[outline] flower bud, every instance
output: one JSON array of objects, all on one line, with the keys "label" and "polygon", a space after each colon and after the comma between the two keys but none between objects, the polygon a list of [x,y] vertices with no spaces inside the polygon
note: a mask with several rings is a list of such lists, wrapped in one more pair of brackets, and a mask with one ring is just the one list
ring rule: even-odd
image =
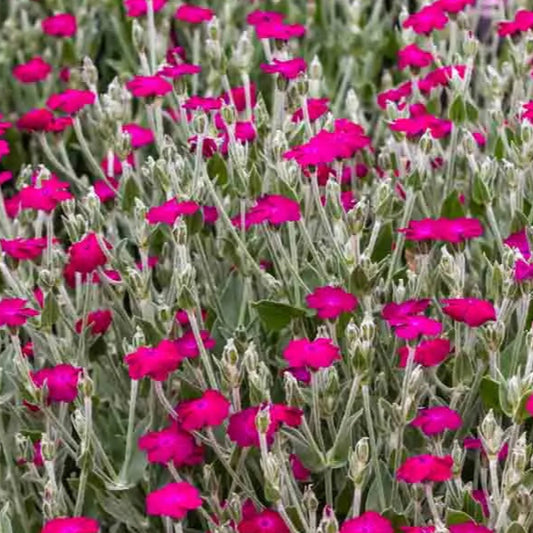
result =
[{"label": "flower bud", "polygon": [[328,504],[324,508],[322,518],[319,524],[318,531],[320,533],[338,533],[339,529],[338,522],[335,515],[334,511]]},{"label": "flower bud", "polygon": [[302,500],[305,507],[310,513],[316,513],[319,505],[319,502],[313,490],[311,485],[307,485],[304,492]]},{"label": "flower bud", "polygon": [[270,414],[268,405],[259,409],[255,419],[255,424],[258,432],[266,435],[271,422]]},{"label": "flower bud", "polygon": [[56,447],[54,442],[48,438],[47,434],[43,433],[41,440],[41,452],[42,456],[45,461],[53,461],[56,453]]},{"label": "flower bud", "polygon": [[503,431],[496,421],[492,408],[483,420],[479,429],[479,433],[484,447],[489,458],[496,458],[501,448],[503,437]]},{"label": "flower bud", "polygon": [[82,79],[87,86],[92,89],[97,86],[98,80],[98,71],[90,57],[86,56],[83,58],[82,71]]},{"label": "flower bud", "polygon": [[145,41],[144,30],[142,26],[135,17],[132,26],[132,41],[135,49],[139,52],[144,52],[145,46]]}]

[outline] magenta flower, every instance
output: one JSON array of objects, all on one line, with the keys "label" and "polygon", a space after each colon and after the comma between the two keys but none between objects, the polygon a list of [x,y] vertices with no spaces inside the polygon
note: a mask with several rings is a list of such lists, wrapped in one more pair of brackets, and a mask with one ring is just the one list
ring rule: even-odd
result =
[{"label": "magenta flower", "polygon": [[336,319],[340,314],[353,311],[356,307],[358,302],[356,297],[339,287],[326,286],[317,288],[310,295],[306,296],[306,300],[308,307],[317,310],[317,316],[321,319]]},{"label": "magenta flower", "polygon": [[[240,447],[259,447],[259,439],[258,432],[255,421],[258,413],[261,406],[253,406],[240,411],[231,415],[229,421],[227,432],[230,439]],[[271,404],[269,409],[270,419],[270,423],[266,433],[267,442],[270,444],[274,441],[274,436],[283,423],[291,427],[296,427],[300,425],[302,420],[303,411],[297,408],[286,406],[282,404]]]},{"label": "magenta flower", "polygon": [[346,521],[341,525],[340,533],[394,533],[394,529],[390,521],[375,511],[367,511],[357,517]]},{"label": "magenta flower", "polygon": [[392,102],[398,104],[398,108],[402,109],[405,105],[405,100],[412,95],[412,82],[409,81],[404,83],[397,88],[390,89],[378,94],[377,99],[378,106],[385,110],[388,102]]},{"label": "magenta flower", "polygon": [[282,354],[291,367],[308,367],[313,370],[328,367],[335,361],[341,359],[340,351],[338,347],[334,345],[331,339],[323,338],[319,338],[312,341],[305,339],[291,340]]},{"label": "magenta flower", "polygon": [[[85,237],[72,245],[69,250],[69,261],[68,265],[76,272],[86,274],[94,271],[100,266],[104,266],[108,260],[101,248],[99,240],[95,233],[90,233]],[[103,240],[105,246],[109,249],[113,248],[107,241]]]},{"label": "magenta flower", "polygon": [[274,510],[266,509],[260,512],[255,512],[248,516],[243,516],[243,519],[238,523],[237,528],[238,533],[289,533],[290,531],[280,514]]},{"label": "magenta flower", "polygon": [[[481,439],[472,437],[466,437],[463,441],[463,445],[464,449],[469,450],[479,450],[482,455],[486,457],[486,453],[483,447]],[[500,448],[498,455],[498,460],[503,461],[507,458],[509,450],[509,446],[507,442]]]},{"label": "magenta flower", "polygon": [[[525,404],[525,408],[529,415],[533,417],[533,394],[531,394],[527,399]],[[1,305],[1,301],[0,303]]]},{"label": "magenta flower", "polygon": [[33,260],[39,257],[47,246],[47,238],[31,238],[27,239],[23,238],[17,238],[13,239],[0,239],[0,247],[5,254],[17,260]]},{"label": "magenta flower", "polygon": [[288,80],[297,78],[301,73],[305,72],[307,68],[307,64],[305,60],[301,58],[293,58],[295,59],[285,60],[285,61],[274,59],[272,64],[261,64],[260,67],[265,73],[275,74],[279,74]]},{"label": "magenta flower", "polygon": [[434,527],[436,526],[401,526],[399,530],[403,532],[401,533],[435,533],[436,528]]},{"label": "magenta flower", "polygon": [[[146,0],[124,0],[124,5],[126,9],[126,15],[130,17],[138,17],[146,15],[148,9]],[[167,0],[152,0],[154,13],[160,11],[165,5]]]},{"label": "magenta flower", "polygon": [[[176,348],[183,358],[195,358],[199,356],[199,348],[193,333],[192,331],[187,331],[180,337],[174,341]],[[209,331],[203,329],[200,334],[204,347],[208,350],[214,349],[216,341],[211,337]]]},{"label": "magenta flower", "polygon": [[39,312],[31,308],[26,307],[28,301],[20,298],[5,298],[0,300],[0,326],[16,327],[23,326],[30,317],[39,315]]},{"label": "magenta flower", "polygon": [[433,219],[429,219],[414,220],[410,221],[408,227],[399,229],[398,232],[405,233],[406,239],[415,241],[434,240],[441,240],[453,243],[463,242],[468,239],[479,237],[483,234],[483,228],[479,220],[472,218],[465,218],[449,219],[445,218]]},{"label": "magenta flower", "polygon": [[152,130],[148,128],[145,128],[134,123],[130,123],[122,125],[122,131],[129,134],[131,140],[131,144],[133,148],[139,148],[145,146],[154,142],[155,136]]},{"label": "magenta flower", "polygon": [[210,21],[216,13],[213,10],[189,4],[182,4],[177,10],[174,16],[177,20],[179,20],[193,24],[199,24]]},{"label": "magenta flower", "polygon": [[53,113],[47,109],[32,109],[23,115],[17,120],[16,125],[19,130],[26,131],[46,131],[53,119]]},{"label": "magenta flower", "polygon": [[47,403],[56,402],[62,402],[69,403],[74,401],[77,396],[78,390],[78,383],[82,368],[76,367],[69,364],[60,364],[53,367],[43,369],[31,373],[31,378],[37,388],[42,388],[45,382],[48,390],[47,399]]},{"label": "magenta flower", "polygon": [[131,80],[127,82],[126,87],[135,97],[161,97],[172,91],[172,85],[166,80],[160,76],[155,75],[153,76],[136,76]]},{"label": "magenta flower", "polygon": [[200,209],[199,205],[195,202],[191,200],[183,201],[179,201],[175,198],[173,198],[160,205],[150,208],[147,213],[146,216],[147,221],[151,224],[163,223],[164,224],[173,225],[178,217],[181,216],[193,215]]},{"label": "magenta flower", "polygon": [[490,514],[487,496],[482,488],[481,489],[473,490],[471,494],[473,499],[480,504],[484,516],[489,518]]},{"label": "magenta flower", "polygon": [[511,21],[503,21],[498,24],[498,34],[503,37],[508,36],[512,36],[522,32],[526,32],[533,27],[533,11],[522,10],[518,10],[515,15],[514,19]]},{"label": "magenta flower", "polygon": [[282,13],[273,11],[266,11],[257,9],[248,14],[247,19],[246,18],[247,23],[253,26],[264,23],[272,23],[277,22],[282,24],[284,16]]},{"label": "magenta flower", "polygon": [[421,335],[433,337],[439,335],[442,331],[442,324],[434,319],[431,319],[422,315],[408,315],[402,317],[392,318],[388,320],[389,325],[395,327],[394,332],[397,337],[408,340],[414,339]]},{"label": "magenta flower", "polygon": [[137,380],[148,377],[156,381],[165,381],[171,373],[177,369],[185,357],[178,349],[175,341],[164,339],[155,347],[140,347],[135,351],[125,356],[124,361],[128,365],[130,378]]},{"label": "magenta flower", "polygon": [[47,212],[53,211],[59,203],[73,198],[73,195],[68,191],[69,183],[58,180],[53,174],[50,179],[42,180],[39,186],[35,185],[24,186],[17,196],[17,199],[20,209],[30,209],[41,210]]},{"label": "magenta flower", "polygon": [[203,461],[204,453],[204,448],[198,445],[193,435],[185,431],[175,424],[172,425],[159,431],[154,431],[147,433],[140,438],[138,442],[139,449],[147,452],[147,460],[151,463],[167,464],[172,462],[176,468],[180,468],[184,466],[191,466],[199,464]]},{"label": "magenta flower", "polygon": [[423,135],[428,129],[433,138],[438,139],[449,135],[452,129],[452,125],[451,121],[439,118],[430,114],[421,115],[407,118],[399,118],[393,121],[389,126],[391,130],[404,133],[409,137],[417,137]]},{"label": "magenta flower", "polygon": [[[227,104],[234,103],[236,110],[240,113],[246,110],[246,94],[244,85],[237,87],[230,88],[231,98],[229,93],[224,93],[222,96],[223,101]],[[256,106],[257,100],[257,89],[255,83],[251,83],[249,87],[250,99],[250,104],[252,109]]]},{"label": "magenta flower", "polygon": [[435,30],[441,30],[446,26],[448,19],[443,10],[436,4],[429,4],[417,12],[411,15],[404,21],[403,26],[405,28],[412,28],[415,33],[420,34],[428,34]]},{"label": "magenta flower", "polygon": [[[426,367],[436,366],[446,359],[451,352],[451,344],[449,340],[445,339],[430,339],[421,342],[415,349],[414,359],[414,363]],[[399,365],[402,369],[406,367],[408,358],[408,348],[405,346],[398,349],[399,359]]]},{"label": "magenta flower", "polygon": [[423,433],[428,436],[436,435],[448,430],[452,431],[460,428],[462,424],[462,418],[456,411],[445,406],[437,406],[420,409],[416,417],[411,423],[412,426],[420,428]]},{"label": "magenta flower", "polygon": [[77,32],[77,24],[76,19],[73,15],[65,13],[61,13],[48,17],[41,22],[41,25],[43,32],[51,36],[60,37],[71,37]]},{"label": "magenta flower", "polygon": [[490,529],[483,525],[478,524],[472,521],[462,523],[450,525],[448,526],[448,530],[452,533],[494,533],[493,529]]},{"label": "magenta flower", "polygon": [[200,109],[206,112],[218,110],[221,108],[223,102],[220,97],[204,97],[197,95],[193,95],[187,99],[187,101],[183,104],[183,108],[190,110],[195,110]]},{"label": "magenta flower", "polygon": [[527,237],[526,232],[526,228],[524,228],[508,236],[503,242],[511,248],[515,248],[519,250],[523,257],[527,260],[531,257],[531,252],[529,243]]},{"label": "magenta flower", "polygon": [[311,471],[307,469],[299,458],[296,454],[291,454],[289,458],[292,472],[293,475],[296,480],[302,482],[306,482],[310,481],[311,475]]},{"label": "magenta flower", "polygon": [[158,75],[173,79],[181,77],[187,75],[192,75],[200,73],[202,69],[200,66],[191,64],[181,63],[179,64],[173,64],[162,67],[158,72]]},{"label": "magenta flower", "polygon": [[430,299],[422,299],[418,300],[409,300],[399,303],[392,302],[388,303],[383,307],[382,316],[387,321],[412,315],[415,315],[424,312],[428,307],[430,303]]},{"label": "magenta flower", "polygon": [[[277,226],[287,222],[300,220],[301,216],[300,207],[297,201],[291,199],[280,195],[267,195],[258,199],[255,206],[247,211],[245,217],[245,227],[247,228],[254,225],[258,225],[267,222]],[[233,223],[239,227],[241,220],[240,215],[233,219]]]},{"label": "magenta flower", "polygon": [[199,430],[206,427],[212,427],[219,426],[228,416],[231,403],[218,390],[206,390],[200,398],[184,401],[177,405],[176,410],[181,426],[184,430],[189,431]]},{"label": "magenta flower", "polygon": [[102,203],[108,202],[112,200],[116,197],[116,191],[119,187],[119,181],[112,177],[108,177],[106,182],[102,179],[96,180],[93,184],[94,191],[97,196]]},{"label": "magenta flower", "polygon": [[299,38],[304,36],[306,32],[305,26],[298,24],[286,24],[282,22],[275,21],[271,22],[263,22],[255,25],[256,36],[260,39],[274,39],[283,41],[287,41],[293,38]]},{"label": "magenta flower", "polygon": [[399,468],[396,474],[397,479],[409,483],[436,482],[442,482],[452,478],[452,472],[453,460],[450,455],[442,457],[430,455],[419,455],[406,459]]},{"label": "magenta flower", "polygon": [[451,14],[456,14],[464,10],[466,6],[471,5],[471,6],[475,5],[475,0],[436,0],[435,5],[436,5],[445,12]]},{"label": "magenta flower", "polygon": [[421,92],[425,93],[429,93],[435,88],[448,86],[453,74],[456,74],[459,78],[464,79],[466,72],[466,65],[448,65],[446,66],[440,67],[430,72],[423,78],[418,81],[418,86]]},{"label": "magenta flower", "polygon": [[47,78],[52,69],[51,65],[44,61],[41,56],[35,56],[26,63],[17,65],[13,69],[13,76],[20,82],[25,84],[38,82]]},{"label": "magenta flower", "polygon": [[[306,98],[306,105],[309,118],[310,121],[313,122],[325,114],[329,111],[329,98]],[[292,122],[301,122],[304,118],[304,114],[303,109],[304,108],[300,107],[293,113],[292,118]]]},{"label": "magenta flower", "polygon": [[146,511],[148,515],[165,516],[179,520],[184,518],[188,511],[196,509],[202,505],[202,501],[198,490],[193,486],[186,482],[179,482],[177,483],[170,483],[159,489],[148,494],[146,501]]},{"label": "magenta flower", "polygon": [[55,518],[47,521],[41,530],[41,533],[98,533],[100,529],[99,523],[93,519],[85,517],[75,517],[71,518],[67,517],[62,517],[60,518]]},{"label": "magenta flower", "polygon": [[49,97],[46,104],[52,110],[58,110],[68,114],[73,114],[79,112],[84,106],[91,105],[95,102],[96,96],[93,92],[86,90],[68,89],[60,93],[54,94]]},{"label": "magenta flower", "polygon": [[[109,310],[97,310],[88,313],[87,318],[85,322],[85,327],[90,329],[92,335],[96,335],[103,334],[108,330],[111,324],[112,320],[112,312]],[[82,332],[83,319],[81,319],[76,322],[75,326],[75,330],[78,334]]]},{"label": "magenta flower", "polygon": [[419,69],[426,67],[432,64],[433,60],[433,55],[429,52],[423,50],[415,44],[411,44],[398,51],[398,68],[402,70],[408,67]]},{"label": "magenta flower", "polygon": [[443,299],[442,302],[444,305],[442,311],[456,321],[465,323],[471,327],[477,327],[482,325],[487,322],[496,320],[496,314],[494,306],[491,302],[474,298],[458,298],[454,299]]}]

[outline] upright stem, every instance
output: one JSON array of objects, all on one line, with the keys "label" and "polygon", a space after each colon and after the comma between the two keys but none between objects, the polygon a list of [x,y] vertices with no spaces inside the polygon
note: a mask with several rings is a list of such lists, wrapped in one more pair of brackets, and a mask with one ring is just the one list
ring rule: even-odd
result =
[{"label": "upright stem", "polygon": [[138,392],[138,386],[139,384],[137,380],[131,380],[128,422],[124,462],[119,477],[120,481],[126,483],[127,481],[127,472],[132,455],[133,450],[135,415],[135,411]]},{"label": "upright stem", "polygon": [[206,371],[209,384],[211,388],[218,389],[217,381],[212,367],[210,354],[206,350],[199,328],[197,319],[194,311],[187,310],[187,314],[192,331],[200,353],[200,359]]}]

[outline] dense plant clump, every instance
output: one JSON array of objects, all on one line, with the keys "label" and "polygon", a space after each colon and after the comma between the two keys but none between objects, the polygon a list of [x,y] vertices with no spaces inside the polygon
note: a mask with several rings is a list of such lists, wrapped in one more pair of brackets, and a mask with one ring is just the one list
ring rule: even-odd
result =
[{"label": "dense plant clump", "polygon": [[533,327],[531,237],[533,218],[533,12],[520,0],[373,0],[78,0],[3,0],[0,4],[0,474],[0,533],[524,533],[533,530]]}]

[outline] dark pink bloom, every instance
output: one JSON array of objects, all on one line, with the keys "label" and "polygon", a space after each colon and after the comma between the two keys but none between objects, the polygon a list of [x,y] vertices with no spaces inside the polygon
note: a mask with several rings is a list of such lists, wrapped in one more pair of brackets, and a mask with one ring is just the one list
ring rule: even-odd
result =
[{"label": "dark pink bloom", "polygon": [[435,533],[436,530],[435,526],[401,526],[399,529],[404,533]]},{"label": "dark pink bloom", "polygon": [[312,375],[308,368],[304,367],[297,367],[293,368],[287,368],[281,372],[287,372],[294,376],[298,381],[307,385],[311,383]]},{"label": "dark pink bloom", "polygon": [[[10,122],[1,120],[3,117],[2,113],[1,115],[0,113],[0,135],[4,135],[7,131],[9,129],[14,125]],[[1,172],[0,174],[1,176]]]},{"label": "dark pink bloom", "polygon": [[[449,340],[445,339],[430,339],[421,342],[415,349],[414,359],[414,363],[426,367],[436,366],[438,365],[447,358],[451,351],[451,344]],[[399,365],[402,369],[406,367],[408,358],[408,348],[405,346],[398,349],[399,359]]]},{"label": "dark pink bloom", "polygon": [[468,5],[475,5],[475,0],[436,0],[435,4],[443,10],[444,12],[454,14],[464,10]]},{"label": "dark pink bloom", "polygon": [[47,521],[41,530],[41,533],[98,533],[100,529],[99,523],[93,519],[85,517],[76,517],[72,518],[64,517],[56,518]]},{"label": "dark pink bloom", "polygon": [[[126,11],[127,16],[132,17],[138,17],[146,15],[148,8],[146,0],[124,0],[124,4]],[[153,8],[154,12],[160,11],[165,5],[167,0],[153,0]]]},{"label": "dark pink bloom", "polygon": [[406,459],[399,468],[396,474],[397,479],[409,483],[436,482],[441,482],[449,480],[452,476],[453,459],[450,455],[442,457],[430,455],[419,455]]},{"label": "dark pink bloom", "polygon": [[39,312],[33,309],[26,307],[28,300],[17,298],[5,298],[0,300],[0,326],[16,327],[24,325],[30,317],[39,315]]},{"label": "dark pink bloom", "polygon": [[[196,340],[192,331],[187,331],[185,334],[174,341],[178,351],[183,358],[197,358],[200,352]],[[200,333],[202,341],[206,349],[209,350],[213,349],[217,342],[212,338],[207,330],[202,330]]]},{"label": "dark pink bloom", "polygon": [[238,533],[289,533],[290,531],[288,527],[279,513],[273,510],[267,509],[262,511],[253,513],[251,516],[244,516],[237,526]]},{"label": "dark pink bloom", "polygon": [[479,503],[482,509],[483,514],[485,517],[489,517],[490,513],[488,505],[488,501],[487,497],[485,493],[482,489],[477,489],[479,490],[473,490],[471,495],[474,500]]},{"label": "dark pink bloom", "polygon": [[210,21],[216,13],[212,9],[205,8],[188,4],[182,4],[177,10],[174,16],[176,19],[193,24],[199,24]]},{"label": "dark pink bloom", "polygon": [[525,405],[525,407],[526,411],[531,415],[529,416],[533,416],[533,394],[531,394],[527,399]]},{"label": "dark pink bloom", "polygon": [[46,131],[53,119],[53,113],[47,109],[33,109],[21,116],[16,123],[17,128],[24,131]]},{"label": "dark pink bloom", "polygon": [[[85,237],[72,245],[69,250],[69,265],[75,272],[79,272],[85,274],[92,272],[100,266],[104,266],[107,261],[107,257],[101,248],[99,240],[95,233],[90,233]],[[112,248],[110,244],[103,240],[105,246],[109,249]]]},{"label": "dark pink bloom", "polygon": [[533,263],[529,263],[525,261],[519,260],[515,262],[514,273],[515,281],[520,282],[531,279],[533,276]]},{"label": "dark pink bloom", "polygon": [[68,89],[60,93],[54,94],[49,97],[46,104],[51,110],[59,110],[68,114],[73,114],[78,112],[87,105],[92,105],[96,98],[96,96],[93,92],[86,90]]},{"label": "dark pink bloom", "polygon": [[[89,328],[90,326],[92,335],[104,334],[110,326],[112,321],[112,312],[109,310],[96,310],[88,313],[87,318],[85,322],[85,327]],[[75,325],[75,329],[78,334],[81,333],[83,324],[83,319],[79,319]]]},{"label": "dark pink bloom", "polygon": [[39,440],[33,443],[33,463],[36,467],[40,467],[44,466],[44,460],[42,455],[41,444],[41,440]]},{"label": "dark pink bloom", "polygon": [[306,30],[305,26],[298,24],[286,24],[282,22],[273,21],[275,22],[263,22],[255,25],[256,36],[260,39],[273,39],[285,41],[295,38],[304,37]]},{"label": "dark pink bloom", "polygon": [[533,28],[533,11],[522,10],[518,10],[515,15],[514,19],[511,21],[504,21],[499,23],[498,28],[498,34],[503,37],[507,36],[511,36],[521,32],[525,32],[532,28]]},{"label": "dark pink bloom", "polygon": [[76,19],[73,15],[65,13],[61,13],[48,17],[41,22],[41,25],[43,32],[51,36],[60,37],[71,37],[76,33],[77,27]]},{"label": "dark pink bloom", "polygon": [[416,417],[411,423],[414,427],[418,427],[425,435],[429,436],[442,433],[447,430],[456,430],[460,428],[462,424],[462,418],[456,411],[445,406],[437,406],[420,409]]},{"label": "dark pink bloom", "polygon": [[3,252],[14,259],[21,260],[33,260],[39,257],[47,246],[47,238],[32,238],[28,239],[20,238],[14,239],[0,239],[0,245]]},{"label": "dark pink bloom", "polygon": [[450,525],[448,526],[448,530],[452,533],[494,533],[494,530],[490,529],[483,525],[478,524],[472,521],[462,523]]},{"label": "dark pink bloom", "polygon": [[167,464],[171,462],[178,468],[185,466],[191,466],[203,462],[204,448],[198,445],[193,435],[185,431],[175,424],[172,425],[159,431],[154,431],[147,433],[140,438],[138,442],[139,448],[147,453],[147,459],[151,463]]},{"label": "dark pink bloom", "polygon": [[419,80],[418,85],[421,92],[425,93],[429,93],[434,89],[438,87],[447,87],[454,73],[463,80],[466,73],[466,65],[448,65],[436,69],[430,72],[423,78]]},{"label": "dark pink bloom", "polygon": [[0,139],[0,160],[5,156],[9,154],[10,152],[10,148],[8,142],[2,139]]},{"label": "dark pink bloom", "polygon": [[292,472],[295,479],[301,482],[306,482],[310,481],[311,476],[311,472],[304,466],[302,462],[296,454],[291,454],[289,458]]},{"label": "dark pink bloom", "polygon": [[[310,121],[314,121],[321,117],[329,111],[329,98],[307,98],[306,103],[307,109]],[[295,111],[292,116],[292,122],[299,122],[304,119],[304,115],[303,108],[301,107]]]},{"label": "dark pink bloom", "polygon": [[165,79],[158,75],[152,76],[136,76],[131,80],[127,82],[126,87],[135,97],[158,97],[163,96],[172,91],[172,85]]},{"label": "dark pink bloom", "polygon": [[17,196],[20,209],[34,209],[49,212],[53,211],[59,203],[74,197],[68,190],[68,182],[59,181],[54,175],[48,179],[41,181],[40,186],[34,185],[24,186]]},{"label": "dark pink bloom", "polygon": [[340,197],[341,204],[345,212],[347,212],[351,210],[357,203],[353,190],[349,189],[351,190],[341,192]]},{"label": "dark pink bloom", "polygon": [[33,83],[41,81],[47,78],[52,69],[51,65],[44,61],[41,56],[36,56],[25,63],[17,65],[13,69],[13,75],[19,82],[27,84],[28,83]]},{"label": "dark pink bloom", "polygon": [[472,136],[480,148],[486,145],[487,141],[486,135],[481,132],[472,132]]},{"label": "dark pink bloom", "polygon": [[[253,406],[240,411],[230,416],[227,434],[231,440],[241,447],[259,447],[259,439],[257,430],[255,420],[261,406]],[[269,409],[270,419],[270,423],[267,429],[266,436],[269,445],[273,442],[275,434],[283,423],[291,427],[298,427],[301,423],[303,411],[294,407],[289,407],[282,404],[271,404]]]},{"label": "dark pink bloom", "polygon": [[[225,93],[221,96],[226,104],[233,102],[238,113],[246,110],[246,95],[244,86],[239,87],[235,87],[230,89],[231,99],[229,93]],[[252,82],[249,87],[250,97],[250,104],[252,109],[256,106],[257,100],[257,94],[256,85]]]},{"label": "dark pink bloom", "polygon": [[[483,456],[486,456],[486,453],[483,447],[481,439],[477,438],[470,437],[466,437],[463,442],[464,449],[469,450],[480,450]],[[507,441],[501,448],[498,454],[498,460],[503,461],[508,457],[509,447]]]},{"label": "dark pink bloom", "polygon": [[526,233],[526,228],[522,229],[508,236],[503,242],[509,247],[518,249],[522,255],[526,260],[531,257],[531,253],[529,244]]},{"label": "dark pink bloom", "polygon": [[178,63],[165,66],[159,70],[158,74],[165,77],[174,79],[175,78],[179,78],[186,75],[192,75],[200,73],[202,69],[200,66],[191,64],[183,63]]},{"label": "dark pink bloom", "polygon": [[308,367],[313,370],[328,367],[335,361],[341,359],[340,350],[330,339],[324,338],[319,338],[312,341],[305,339],[291,340],[282,354],[291,367]]},{"label": "dark pink bloom", "polygon": [[417,12],[411,15],[404,21],[403,26],[405,28],[412,28],[415,33],[420,34],[428,34],[435,30],[441,30],[446,26],[448,19],[443,10],[436,4],[429,4]]},{"label": "dark pink bloom", "polygon": [[269,64],[261,64],[260,67],[264,72],[272,74],[279,74],[289,80],[297,77],[307,69],[307,64],[305,60],[301,58],[294,58],[296,59],[285,60],[285,61],[274,59],[273,63]]},{"label": "dark pink bloom", "polygon": [[428,130],[433,138],[438,139],[449,135],[452,129],[452,122],[441,118],[428,114],[418,116],[406,118],[399,118],[390,123],[389,126],[391,130],[404,133],[409,137],[417,137],[423,134]]},{"label": "dark pink bloom", "polygon": [[283,23],[284,14],[278,12],[272,11],[255,10],[249,14],[246,19],[247,23],[253,26],[264,23]]},{"label": "dark pink bloom", "polygon": [[[266,222],[276,225],[280,225],[287,222],[300,220],[301,216],[299,204],[295,200],[279,195],[267,195],[258,199],[255,206],[248,210],[245,216],[245,224],[246,228]],[[241,220],[239,215],[232,220],[235,225],[240,226]]]},{"label": "dark pink bloom", "polygon": [[198,204],[191,200],[181,202],[174,198],[161,205],[150,208],[146,216],[147,221],[151,224],[163,223],[166,224],[173,225],[178,217],[181,216],[191,215],[197,212],[200,208]]},{"label": "dark pink bloom", "polygon": [[156,381],[165,381],[171,373],[177,369],[185,357],[177,348],[175,341],[164,339],[155,348],[141,346],[135,351],[125,356],[124,361],[128,365],[130,378],[137,380],[148,377]]},{"label": "dark pink bloom", "polygon": [[193,110],[201,109],[206,112],[220,109],[223,101],[220,97],[204,97],[197,95],[193,95],[187,99],[187,101],[183,104],[183,108]]},{"label": "dark pink bloom", "polygon": [[0,185],[1,185],[10,181],[13,179],[13,175],[11,171],[0,171]]},{"label": "dark pink bloom", "polygon": [[417,314],[424,312],[428,307],[430,303],[430,299],[421,299],[419,300],[409,300],[399,303],[391,302],[386,304],[383,308],[382,313],[382,317],[386,320],[394,319]]},{"label": "dark pink bloom", "polygon": [[37,388],[42,388],[45,383],[48,391],[47,402],[64,402],[69,403],[74,401],[78,392],[78,382],[82,369],[68,364],[60,364],[53,367],[43,369],[31,373],[32,380]]},{"label": "dark pink bloom", "polygon": [[356,307],[358,302],[356,297],[339,287],[326,286],[315,289],[312,294],[306,296],[307,305],[311,308],[317,310],[317,316],[321,319],[334,319],[344,312],[352,312]]},{"label": "dark pink bloom", "polygon": [[472,327],[477,327],[482,325],[488,321],[496,320],[496,314],[494,306],[491,302],[474,298],[458,298],[454,299],[443,299],[442,302],[444,305],[442,311],[456,321],[463,322]]},{"label": "dark pink bloom", "polygon": [[422,315],[409,315],[401,317],[393,318],[388,320],[389,325],[395,327],[394,333],[400,338],[408,340],[414,339],[421,335],[433,337],[439,335],[442,330],[442,324],[434,319],[431,319]]},{"label": "dark pink bloom", "polygon": [[[212,157],[217,150],[217,141],[210,137],[204,137],[202,144],[202,154],[204,158],[208,158]],[[188,140],[191,152],[196,152],[198,139],[196,135],[189,138]]]},{"label": "dark pink bloom", "polygon": [[63,67],[60,71],[58,76],[61,81],[65,83],[68,83],[70,79],[71,72],[69,67]]},{"label": "dark pink bloom", "polygon": [[343,523],[339,533],[394,533],[394,529],[390,521],[375,511],[367,511],[355,518],[347,520]]},{"label": "dark pink bloom", "polygon": [[206,427],[212,427],[220,425],[227,418],[231,403],[219,391],[210,389],[205,391],[201,397],[193,400],[184,401],[176,406],[176,411],[181,427],[187,431],[199,430]]},{"label": "dark pink bloom", "polygon": [[[116,179],[112,177],[108,177],[106,182],[102,179],[95,181],[93,185],[94,191],[102,203],[108,202],[112,200],[116,197],[116,191],[119,187],[119,183]],[[113,188],[112,189],[108,183],[109,182]]]},{"label": "dark pink bloom", "polygon": [[480,237],[483,233],[483,227],[477,218],[464,218],[449,219],[445,218],[435,219],[431,219],[411,220],[407,228],[399,228],[399,232],[405,233],[406,239],[415,241],[434,240],[441,240],[453,243],[463,242],[468,239]]},{"label": "dark pink bloom", "polygon": [[184,518],[188,511],[201,507],[202,503],[199,492],[195,487],[186,482],[180,482],[176,483],[170,483],[159,489],[148,494],[146,501],[146,511],[148,515],[165,516],[179,520]]},{"label": "dark pink bloom", "polygon": [[202,209],[204,221],[205,224],[215,224],[218,219],[218,212],[215,206],[202,206]]},{"label": "dark pink bloom", "polygon": [[122,131],[129,134],[131,140],[131,144],[133,148],[139,148],[146,145],[153,143],[155,139],[155,136],[152,130],[148,128],[145,128],[134,123],[129,123],[122,126]]},{"label": "dark pink bloom", "polygon": [[[186,310],[182,309],[181,309],[176,312],[175,318],[178,323],[182,326],[190,326],[189,317]],[[207,312],[205,309],[201,309],[200,313],[201,312],[202,319],[204,322],[207,316]]]},{"label": "dark pink bloom", "polygon": [[60,117],[54,117],[49,124],[47,128],[48,132],[56,133],[60,133],[64,131],[68,127],[73,126],[73,120],[71,117],[64,116]]},{"label": "dark pink bloom", "polygon": [[431,53],[421,49],[415,44],[411,44],[398,51],[398,68],[402,70],[408,67],[419,69],[426,67],[432,64],[433,60],[433,57]]},{"label": "dark pink bloom", "polygon": [[33,296],[35,300],[41,309],[44,308],[44,294],[41,288],[40,287],[36,287],[33,291]]},{"label": "dark pink bloom", "polygon": [[377,103],[382,109],[386,109],[388,102],[392,102],[398,104],[398,106],[401,110],[405,105],[405,100],[412,95],[412,82],[408,81],[396,88],[390,89],[381,93],[377,97]]}]

